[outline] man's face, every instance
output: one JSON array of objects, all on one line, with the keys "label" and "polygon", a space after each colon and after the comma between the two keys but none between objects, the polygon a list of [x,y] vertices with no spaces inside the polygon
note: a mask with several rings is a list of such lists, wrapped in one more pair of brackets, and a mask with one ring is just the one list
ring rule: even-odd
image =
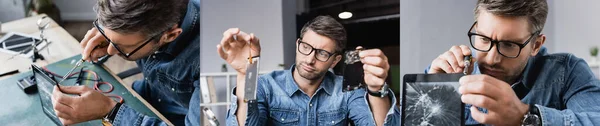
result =
[{"label": "man's face", "polygon": [[[521,74],[526,65],[529,58],[536,55],[543,40],[541,36],[539,38],[537,35],[524,47],[523,47],[518,57],[514,58],[510,58],[500,55],[497,49],[499,45],[494,45],[488,52],[476,51],[476,59],[479,64],[479,68],[482,74],[486,74],[509,83],[513,83]],[[530,38],[532,34],[529,29],[529,25],[526,18],[522,17],[506,17],[494,15],[485,11],[480,11],[479,17],[477,19],[477,23],[474,29],[477,33],[491,38],[493,40],[510,41],[523,44]]]},{"label": "man's face", "polygon": [[[118,55],[123,58],[130,61],[134,61],[150,55],[155,51],[161,46],[160,38],[156,38],[152,40],[145,45],[142,45],[146,42],[152,38],[146,37],[139,32],[134,33],[130,34],[121,34],[116,32],[109,29],[102,29],[107,37],[115,44],[110,44],[108,51],[109,55]],[[127,58],[116,49],[115,46],[116,45],[124,54],[130,53],[137,48],[141,46],[141,48],[132,54]]]},{"label": "man's face", "polygon": [[[317,80],[324,76],[326,72],[327,72],[329,68],[333,68],[336,64],[342,57],[339,55],[333,55],[326,61],[321,61],[316,59],[314,55],[318,55],[314,49],[309,55],[305,55],[298,51],[298,49],[307,48],[311,48],[307,46],[299,45],[296,43],[297,47],[296,52],[296,70],[300,76],[306,79],[311,80]],[[307,30],[305,34],[302,37],[302,42],[306,42],[309,45],[316,49],[321,49],[331,53],[335,52],[336,45],[335,41],[329,38],[320,35],[316,33],[311,30]]]}]

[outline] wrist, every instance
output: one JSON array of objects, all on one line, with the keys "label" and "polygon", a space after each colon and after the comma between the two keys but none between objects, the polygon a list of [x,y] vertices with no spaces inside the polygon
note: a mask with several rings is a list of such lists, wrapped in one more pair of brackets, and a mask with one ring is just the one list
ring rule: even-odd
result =
[{"label": "wrist", "polygon": [[382,98],[386,97],[388,95],[389,91],[388,88],[390,87],[386,84],[388,83],[384,83],[383,85],[379,86],[369,86],[366,88],[367,92],[370,96],[374,96]]},{"label": "wrist", "polygon": [[122,105],[122,103],[118,103],[114,101],[110,100],[113,101],[110,103],[114,105],[111,105],[112,107],[106,115],[102,118],[102,122],[105,123],[111,123],[111,125],[114,121],[118,113],[120,108]]},{"label": "wrist", "polygon": [[99,118],[103,118],[109,115],[110,113],[111,115],[111,110],[113,110],[113,109],[116,105],[118,103],[113,100],[109,98],[108,102],[109,102],[108,104],[102,113],[103,113],[101,117]]}]

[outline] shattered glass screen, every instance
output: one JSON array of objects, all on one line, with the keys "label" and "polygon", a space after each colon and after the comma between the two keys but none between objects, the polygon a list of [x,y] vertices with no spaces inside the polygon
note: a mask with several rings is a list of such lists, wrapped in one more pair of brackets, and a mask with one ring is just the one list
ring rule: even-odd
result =
[{"label": "shattered glass screen", "polygon": [[406,126],[438,126],[442,125],[446,126],[459,126],[464,125],[463,117],[464,113],[464,105],[461,101],[461,96],[458,92],[459,82],[406,82],[405,92],[403,108],[403,124]]},{"label": "shattered glass screen", "polygon": [[357,89],[361,87],[364,83],[364,75],[363,64],[360,60],[360,58],[358,54],[359,50],[352,50],[350,51],[346,51],[344,56],[343,75],[343,91],[349,91]]}]

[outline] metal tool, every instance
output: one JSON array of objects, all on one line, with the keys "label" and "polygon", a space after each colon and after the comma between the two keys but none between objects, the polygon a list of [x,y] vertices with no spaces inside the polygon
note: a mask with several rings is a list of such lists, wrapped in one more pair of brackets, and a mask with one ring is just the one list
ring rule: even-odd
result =
[{"label": "metal tool", "polygon": [[57,83],[60,84],[65,80],[66,80],[71,73],[78,67],[83,63],[81,62],[85,62],[84,61],[82,58],[81,61],[80,59],[72,69],[71,67],[71,69],[68,73],[63,76],[63,79],[60,79],[62,80]]},{"label": "metal tool", "polygon": [[[84,59],[80,59],[75,65],[68,73],[64,75],[62,80],[58,82],[58,84],[62,83],[65,79],[66,80],[71,73],[85,61]],[[101,43],[100,45],[98,45],[93,49],[92,50],[92,51],[98,48],[103,48],[108,46],[108,43],[106,42]],[[91,54],[90,52],[90,55],[87,57],[91,57],[92,52]]]},{"label": "metal tool", "polygon": [[467,75],[469,71],[470,65],[472,61],[470,60],[472,60],[472,56],[470,55],[468,55],[464,57],[464,61],[465,67],[463,70],[463,74]]},{"label": "metal tool", "polygon": [[204,107],[203,109],[204,113],[208,120],[211,125],[212,126],[218,126],[220,125],[219,122],[216,117],[214,113],[211,109]]}]

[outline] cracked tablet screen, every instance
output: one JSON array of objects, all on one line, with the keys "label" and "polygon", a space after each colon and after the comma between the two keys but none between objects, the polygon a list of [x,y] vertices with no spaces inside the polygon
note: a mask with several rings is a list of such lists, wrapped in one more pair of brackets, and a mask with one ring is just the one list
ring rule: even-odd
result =
[{"label": "cracked tablet screen", "polygon": [[404,125],[409,126],[436,126],[441,125],[458,126],[462,125],[464,106],[461,100],[461,96],[458,91],[459,83],[457,82],[406,82],[406,89],[405,106],[404,113],[405,114],[404,121]]}]

